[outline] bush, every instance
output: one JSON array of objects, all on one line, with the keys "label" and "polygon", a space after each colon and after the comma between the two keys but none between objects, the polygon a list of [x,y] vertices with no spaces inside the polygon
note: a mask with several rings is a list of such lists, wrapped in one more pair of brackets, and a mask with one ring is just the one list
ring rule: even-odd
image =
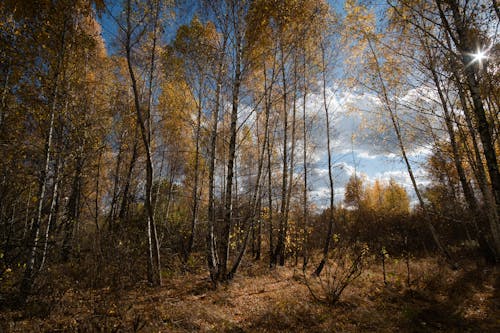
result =
[{"label": "bush", "polygon": [[313,275],[311,279],[307,278],[308,273],[304,270],[304,281],[314,299],[322,303],[333,305],[339,301],[341,296],[344,291],[354,280],[360,276],[365,266],[365,259],[368,253],[368,247],[364,244],[357,244],[354,246],[338,246],[334,248],[323,269],[322,275],[318,276]]}]

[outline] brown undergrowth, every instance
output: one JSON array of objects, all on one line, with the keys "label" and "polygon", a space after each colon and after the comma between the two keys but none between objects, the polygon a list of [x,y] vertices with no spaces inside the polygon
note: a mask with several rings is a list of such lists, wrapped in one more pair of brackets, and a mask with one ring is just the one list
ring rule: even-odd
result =
[{"label": "brown undergrowth", "polygon": [[453,271],[435,259],[422,259],[411,263],[411,287],[407,286],[406,266],[403,261],[391,260],[387,265],[387,285],[383,284],[382,270],[379,264],[374,262],[365,269],[359,278],[346,288],[339,302],[333,307],[316,302],[310,295],[301,270],[291,266],[268,269],[262,261],[245,265],[233,281],[214,290],[203,269],[194,272],[165,274],[165,285],[160,288],[150,288],[144,283],[138,283],[131,289],[112,290],[111,288],[87,289],[70,288],[54,291],[51,299],[41,298],[33,299],[22,310],[2,309],[0,315],[0,331],[11,332],[219,332],[500,332],[500,274],[498,267],[482,266],[471,262],[462,264],[461,269]]}]

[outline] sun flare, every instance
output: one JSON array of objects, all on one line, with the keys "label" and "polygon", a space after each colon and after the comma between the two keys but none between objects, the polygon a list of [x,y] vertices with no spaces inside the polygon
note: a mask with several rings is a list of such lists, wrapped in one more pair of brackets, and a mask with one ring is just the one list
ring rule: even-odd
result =
[{"label": "sun flare", "polygon": [[479,52],[472,54],[473,58],[473,62],[482,62],[483,60],[488,58],[486,49],[481,51],[477,51]]}]

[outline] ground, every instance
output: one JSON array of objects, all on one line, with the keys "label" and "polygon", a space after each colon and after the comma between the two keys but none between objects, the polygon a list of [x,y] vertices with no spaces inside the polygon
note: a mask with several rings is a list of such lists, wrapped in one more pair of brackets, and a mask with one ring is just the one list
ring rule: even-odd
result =
[{"label": "ground", "polygon": [[324,304],[311,297],[301,270],[293,266],[280,267],[270,270],[261,262],[246,264],[231,282],[214,289],[203,269],[189,273],[171,273],[164,276],[164,286],[157,288],[148,287],[146,283],[140,283],[128,290],[67,288],[50,301],[33,301],[21,310],[3,310],[0,314],[0,331],[13,332],[77,331],[82,332],[316,332],[500,332],[500,267],[481,265],[471,262],[463,263],[459,269],[454,271],[435,259],[421,259],[411,261],[411,287],[406,286],[407,276],[405,262],[390,259],[387,268],[387,285],[383,284],[382,269],[375,261],[365,269],[359,278],[346,288],[339,302],[333,306]]}]

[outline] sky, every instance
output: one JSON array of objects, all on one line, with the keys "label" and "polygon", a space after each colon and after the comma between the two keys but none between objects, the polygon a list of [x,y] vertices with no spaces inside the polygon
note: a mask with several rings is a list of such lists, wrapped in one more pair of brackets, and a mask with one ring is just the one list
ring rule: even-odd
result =
[{"label": "sky", "polygon": [[[327,97],[332,107],[331,115],[333,135],[332,155],[334,163],[334,181],[336,202],[341,203],[344,197],[345,186],[350,176],[356,174],[365,178],[366,182],[373,184],[375,180],[388,181],[392,178],[397,182],[405,187],[413,204],[416,204],[416,199],[407,169],[401,157],[401,153],[390,119],[381,109],[380,102],[376,96],[366,93],[335,93],[331,88],[327,90]],[[326,149],[319,149],[311,166],[312,197],[321,208],[327,207],[329,198],[328,162]],[[407,151],[417,182],[421,187],[429,184],[426,174],[422,166],[430,152],[425,144],[415,144],[407,140]],[[326,131],[322,95],[311,95],[308,107],[308,112],[317,114],[319,126],[314,130],[314,140],[319,147],[326,147]],[[413,98],[414,92],[408,92],[405,98]],[[403,109],[399,114],[404,121],[405,115]],[[403,133],[403,139],[411,137]]]},{"label": "sky", "polygon": [[[410,196],[411,203],[416,204],[416,199],[406,167],[402,160],[401,155],[390,120],[381,110],[379,100],[375,95],[368,93],[345,92],[330,86],[327,90],[327,97],[331,110],[331,129],[333,133],[332,146],[334,169],[335,200],[337,204],[341,203],[344,197],[345,186],[350,176],[355,173],[359,176],[363,176],[368,183],[372,183],[376,180],[387,181],[391,178],[405,187]],[[313,153],[309,176],[311,200],[320,208],[326,208],[329,202],[328,164],[326,146],[326,140],[325,117],[323,107],[323,96],[319,94],[311,94],[308,98],[307,112],[312,116],[316,117],[313,140],[317,147],[323,147]],[[423,143],[422,145],[408,145],[408,153],[418,184],[423,187],[429,183],[422,165],[430,152]],[[192,0],[185,0],[175,14],[179,20],[170,20],[177,22],[167,27],[166,36],[167,40],[171,39],[180,25],[189,22],[193,16],[196,9],[192,4]],[[118,29],[111,15],[103,15],[99,18],[102,28],[102,34],[109,54],[113,53],[113,41],[116,37]],[[115,16],[119,13],[119,6],[108,2],[108,12]],[[336,10],[342,12],[343,1],[328,1]],[[414,99],[423,94],[418,91],[409,91],[404,98]],[[408,123],[413,120],[407,119]]]}]

